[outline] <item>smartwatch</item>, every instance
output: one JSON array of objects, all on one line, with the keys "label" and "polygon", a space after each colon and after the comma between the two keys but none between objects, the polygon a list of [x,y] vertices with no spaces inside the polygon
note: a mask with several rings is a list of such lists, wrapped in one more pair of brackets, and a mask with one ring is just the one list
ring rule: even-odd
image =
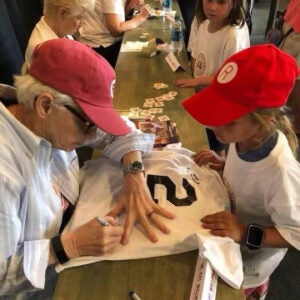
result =
[{"label": "smartwatch", "polygon": [[128,165],[123,166],[123,172],[125,176],[128,173],[135,173],[144,172],[144,164],[140,161],[132,161],[127,164]]},{"label": "smartwatch", "polygon": [[245,243],[248,249],[251,250],[257,250],[261,248],[263,242],[264,236],[264,227],[261,226],[257,224],[249,224],[247,227],[245,238]]}]

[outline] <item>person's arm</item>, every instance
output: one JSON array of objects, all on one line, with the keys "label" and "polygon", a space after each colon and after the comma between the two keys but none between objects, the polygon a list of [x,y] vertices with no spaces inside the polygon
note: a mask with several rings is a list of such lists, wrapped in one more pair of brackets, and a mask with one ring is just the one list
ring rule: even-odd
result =
[{"label": "person's arm", "polygon": [[[19,214],[24,211],[20,197],[18,193],[22,187],[15,182],[18,180],[12,180],[2,174],[0,182],[0,192],[1,196],[0,215],[2,216],[0,220],[0,297],[9,292],[12,294],[24,289],[28,291],[34,290],[34,288],[43,288],[43,281],[42,274],[44,274],[48,265],[48,241],[45,239],[24,240],[22,229],[24,229],[24,219]],[[34,224],[32,218],[29,222],[29,226]],[[36,276],[37,272],[41,276]]]},{"label": "person's arm", "polygon": [[124,21],[122,21],[119,15],[110,13],[105,14],[106,25],[111,35],[117,37],[122,35],[126,31],[134,28],[146,21],[149,15],[150,11],[149,7],[146,5],[140,7],[140,12],[130,20]]},{"label": "person's arm", "polygon": [[[157,237],[152,228],[151,223],[156,225],[163,233],[168,233],[169,229],[165,226],[158,215],[171,219],[175,216],[170,212],[164,209],[155,203],[152,198],[143,172],[136,173],[127,173],[124,177],[123,184],[118,203],[108,215],[115,217],[125,210],[127,213],[125,224],[124,235],[122,239],[123,244],[129,243],[129,236],[135,221],[139,220],[144,228],[147,236],[153,242],[157,241]],[[132,131],[128,135],[124,136],[115,137],[98,130],[96,139],[92,146],[102,149],[102,154],[119,163],[121,168],[132,161],[138,161],[142,162],[142,157],[149,154],[152,150],[155,139],[155,135],[142,133],[137,129],[133,123],[126,118],[123,118]],[[149,213],[154,211],[158,213],[156,216],[151,217],[151,222],[148,217]]]},{"label": "person's arm", "polygon": [[265,228],[264,229],[264,237],[262,247],[267,247],[278,248],[276,247],[283,248],[289,248],[293,246],[290,244],[283,238],[275,227],[267,227]]},{"label": "person's arm", "polygon": [[[207,85],[211,84],[212,81],[214,76],[212,75],[202,75],[202,76],[190,78],[186,78],[178,79],[172,83],[174,84],[174,85],[182,88],[187,87],[196,87],[202,85]],[[194,57],[191,57],[190,66],[192,74],[194,74],[194,72],[196,60]]]},{"label": "person's arm", "polygon": [[[148,238],[153,242],[157,242],[158,238],[153,229],[152,224],[159,228],[163,233],[168,234],[170,229],[165,225],[161,219],[161,216],[171,219],[174,219],[174,214],[155,203],[148,188],[144,172],[130,173],[124,174],[124,180],[122,189],[119,198],[118,204],[110,211],[108,215],[115,217],[117,216],[125,210],[127,213],[125,224],[124,234],[122,240],[123,245],[129,243],[129,237],[136,220],[140,222],[144,229]],[[125,166],[134,161],[142,162],[142,156],[140,151],[132,151],[123,156],[122,165]]]},{"label": "person's arm", "polygon": [[212,81],[214,76],[212,75],[204,75],[202,76],[190,78],[184,78],[174,81],[174,85],[182,88],[189,87],[196,87],[202,85],[206,85],[204,86],[211,84]]},{"label": "person's arm", "polygon": [[58,237],[52,238],[50,244],[51,244],[49,258],[49,263],[65,263],[60,259],[67,260],[82,256],[100,256],[109,252],[110,252],[119,245],[124,231],[123,227],[116,224],[115,220],[110,217],[105,217],[105,221],[109,226],[105,225],[96,218],[93,219],[81,226],[70,232],[64,233]]},{"label": "person's arm", "polygon": [[[228,237],[232,238],[236,242],[241,244],[245,244],[245,240],[247,225],[240,222],[236,216],[226,211],[210,214],[201,219],[203,228],[210,230],[210,233],[217,236]],[[264,227],[264,235],[261,247],[265,247],[282,248],[292,247],[280,234],[275,227]]]}]

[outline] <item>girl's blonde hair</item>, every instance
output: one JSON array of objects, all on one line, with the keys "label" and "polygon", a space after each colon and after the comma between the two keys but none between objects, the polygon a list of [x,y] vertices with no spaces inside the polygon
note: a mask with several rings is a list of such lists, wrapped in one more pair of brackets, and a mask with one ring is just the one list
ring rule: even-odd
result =
[{"label": "girl's blonde hair", "polygon": [[[232,4],[233,6],[228,17],[227,24],[229,25],[242,27],[245,24],[246,20],[246,7],[245,0],[232,0]],[[195,14],[197,21],[198,25],[199,25],[207,19],[206,14],[205,16],[203,5],[203,1],[207,1],[205,0],[198,0],[196,4],[195,10]]]},{"label": "girl's blonde hair", "polygon": [[58,9],[62,7],[68,10],[70,14],[71,15],[75,15],[77,14],[79,10],[89,11],[93,11],[94,9],[95,4],[95,0],[44,0],[44,15],[52,15],[57,13]]},{"label": "girl's blonde hair", "polygon": [[[285,106],[280,108],[262,109],[258,109],[250,113],[254,121],[258,123],[265,128],[271,131],[280,130],[287,138],[290,147],[295,157],[297,156],[298,144],[298,140],[296,135],[291,121],[289,116],[291,111]],[[273,121],[269,122],[271,118]]]}]

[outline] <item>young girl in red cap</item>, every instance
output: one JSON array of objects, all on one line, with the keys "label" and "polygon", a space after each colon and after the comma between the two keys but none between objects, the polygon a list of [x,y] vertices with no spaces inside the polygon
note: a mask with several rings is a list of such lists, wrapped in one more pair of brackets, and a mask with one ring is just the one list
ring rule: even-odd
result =
[{"label": "young girl in red cap", "polygon": [[201,152],[195,155],[195,161],[200,165],[209,164],[212,168],[222,170],[223,181],[229,188],[231,199],[231,212],[225,211],[205,216],[202,220],[202,226],[210,231],[214,235],[228,237],[241,244],[244,270],[244,280],[243,287],[247,299],[265,299],[267,292],[269,277],[283,258],[288,248],[293,247],[300,250],[300,166],[295,157],[297,146],[297,140],[291,123],[286,114],[285,104],[289,94],[294,86],[296,77],[300,73],[294,58],[270,44],[251,47],[232,56],[224,63],[217,73],[211,85],[197,94],[183,102],[185,109],[197,120],[214,131],[218,140],[229,145],[228,155],[226,160],[212,151]]},{"label": "young girl in red cap", "polygon": [[[174,84],[180,87],[194,87],[198,90],[210,84],[211,84],[214,75],[223,62],[231,55],[250,46],[248,26],[245,22],[245,11],[243,5],[243,0],[227,0],[223,1],[217,0],[197,0],[195,16],[191,27],[191,31],[188,48],[191,54],[191,67],[193,74],[193,78],[184,78],[176,80]],[[211,149],[219,153],[224,153],[224,145],[217,141],[212,131],[207,130],[209,145]]]}]

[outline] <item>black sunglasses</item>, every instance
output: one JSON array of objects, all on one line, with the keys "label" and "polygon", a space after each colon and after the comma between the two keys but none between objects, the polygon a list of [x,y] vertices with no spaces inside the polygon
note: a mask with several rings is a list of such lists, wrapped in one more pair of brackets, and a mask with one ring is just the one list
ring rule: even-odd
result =
[{"label": "black sunglasses", "polygon": [[77,111],[72,107],[68,105],[64,105],[65,108],[79,119],[85,124],[85,126],[84,133],[87,134],[89,133],[97,127],[95,124],[90,121],[89,121],[84,117]]}]

